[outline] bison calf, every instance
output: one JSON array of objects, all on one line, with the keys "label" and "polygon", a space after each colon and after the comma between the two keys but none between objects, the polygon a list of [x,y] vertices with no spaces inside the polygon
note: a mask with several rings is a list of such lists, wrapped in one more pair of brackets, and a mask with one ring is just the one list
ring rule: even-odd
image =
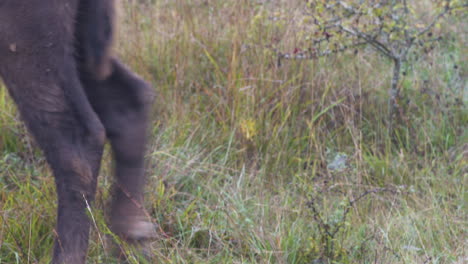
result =
[{"label": "bison calf", "polygon": [[86,203],[93,201],[104,144],[107,136],[112,146],[115,163],[115,192],[112,203],[110,222],[112,230],[126,240],[133,241],[152,237],[154,233],[152,224],[145,220],[142,189],[144,184],[143,165],[148,110],[152,91],[149,85],[110,55],[113,34],[114,0],[0,0],[0,74],[18,108],[23,120],[41,148],[54,174],[58,198],[57,233],[52,263],[85,263],[90,225],[90,220],[86,213]]}]

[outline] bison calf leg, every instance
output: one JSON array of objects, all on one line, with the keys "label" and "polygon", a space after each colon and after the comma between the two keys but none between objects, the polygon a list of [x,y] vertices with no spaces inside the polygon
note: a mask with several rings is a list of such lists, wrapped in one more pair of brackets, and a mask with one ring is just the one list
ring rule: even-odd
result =
[{"label": "bison calf leg", "polygon": [[129,242],[147,238],[154,236],[154,228],[148,220],[143,207],[143,190],[145,181],[144,174],[144,156],[146,141],[146,133],[148,122],[148,110],[152,97],[151,87],[139,77],[134,74],[118,61],[113,58],[111,75],[106,80],[98,80],[87,74],[82,74],[82,79],[89,99],[94,109],[103,123],[112,146],[115,163],[115,174],[116,178],[111,213],[111,229]]}]

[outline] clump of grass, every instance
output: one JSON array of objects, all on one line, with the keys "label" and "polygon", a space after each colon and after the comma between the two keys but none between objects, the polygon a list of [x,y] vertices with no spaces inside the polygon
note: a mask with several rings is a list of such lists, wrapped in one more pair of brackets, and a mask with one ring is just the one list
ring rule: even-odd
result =
[{"label": "clump of grass", "polygon": [[[387,89],[390,79],[389,65],[370,50],[307,61],[282,61],[279,66],[273,49],[292,50],[301,39],[295,23],[302,1],[194,1],[151,1],[125,2],[118,46],[118,54],[143,76],[152,82],[158,94],[152,118],[151,139],[148,149],[148,169],[147,208],[166,234],[150,245],[151,263],[461,263],[466,260],[466,229],[467,120],[465,79],[467,70],[465,37],[458,29],[445,26],[445,30],[460,37],[446,39],[415,63],[402,82],[401,117],[393,135],[387,134]],[[0,93],[0,151],[3,155],[0,204],[2,209],[0,263],[43,263],[51,247],[54,209],[53,180],[43,161],[26,157],[40,155],[33,151],[24,156],[18,133],[24,133],[24,128],[19,125],[10,100]],[[112,262],[106,240],[115,240],[106,227],[104,214],[98,209],[105,208],[111,174],[106,154],[97,201],[91,208],[95,221],[89,257],[89,263]],[[30,214],[29,203],[36,205],[40,214]],[[135,258],[130,261],[138,263],[138,254],[123,246]],[[354,203],[349,203],[364,193],[369,193]],[[18,131],[8,135],[2,131]]]}]

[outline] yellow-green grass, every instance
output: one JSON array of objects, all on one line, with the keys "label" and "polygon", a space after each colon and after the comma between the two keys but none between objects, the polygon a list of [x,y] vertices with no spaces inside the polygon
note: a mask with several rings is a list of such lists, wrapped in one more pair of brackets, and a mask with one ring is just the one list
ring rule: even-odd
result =
[{"label": "yellow-green grass", "polygon": [[[167,234],[149,245],[150,263],[463,263],[467,261],[467,140],[466,33],[462,31],[467,19],[452,20],[441,28],[449,37],[435,44],[434,50],[413,60],[402,80],[401,114],[393,134],[388,133],[387,99],[392,65],[370,49],[305,61],[283,61],[279,67],[273,47],[288,53],[303,44],[303,35],[297,23],[303,1],[240,1],[232,0],[123,1],[117,52],[122,59],[152,84],[158,95],[154,107],[148,151],[146,204],[150,214]],[[29,139],[4,88],[0,92],[0,263],[46,263],[50,260],[56,206],[53,179],[40,153]],[[108,231],[105,221],[106,202],[112,177],[110,155],[106,150],[97,200],[90,208],[93,224],[88,263],[114,263],[112,252],[113,244],[123,244]],[[346,163],[334,171],[330,165],[340,155],[346,157]],[[131,263],[145,263],[133,250],[123,245],[132,256]],[[360,200],[349,203],[364,194]]]}]

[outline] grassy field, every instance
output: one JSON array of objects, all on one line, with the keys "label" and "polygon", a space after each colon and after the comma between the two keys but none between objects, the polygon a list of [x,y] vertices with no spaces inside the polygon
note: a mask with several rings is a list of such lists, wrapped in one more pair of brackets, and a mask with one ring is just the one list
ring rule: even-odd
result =
[{"label": "grassy field", "polygon": [[[394,133],[389,133],[387,101],[391,75],[391,64],[371,49],[312,60],[284,60],[279,67],[273,47],[288,53],[303,43],[304,35],[295,24],[304,1],[184,0],[148,0],[123,3],[117,51],[121,58],[153,85],[158,95],[154,107],[147,157],[147,209],[166,234],[149,245],[150,260],[145,262],[127,246],[122,245],[131,255],[130,263],[468,263],[468,110],[466,18],[441,25],[447,37],[435,44],[433,50],[413,60],[401,82],[400,118],[396,123]],[[0,263],[48,263],[53,244],[56,200],[53,179],[41,153],[29,138],[6,91],[2,87],[0,96]],[[87,263],[115,263],[111,256],[113,237],[105,223],[106,206],[112,175],[110,153],[106,150],[97,199],[89,210],[94,224]]]}]

